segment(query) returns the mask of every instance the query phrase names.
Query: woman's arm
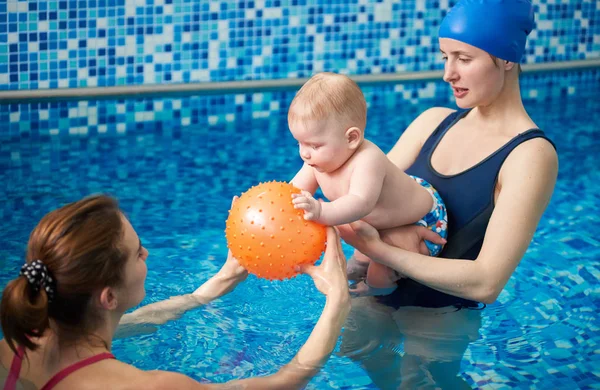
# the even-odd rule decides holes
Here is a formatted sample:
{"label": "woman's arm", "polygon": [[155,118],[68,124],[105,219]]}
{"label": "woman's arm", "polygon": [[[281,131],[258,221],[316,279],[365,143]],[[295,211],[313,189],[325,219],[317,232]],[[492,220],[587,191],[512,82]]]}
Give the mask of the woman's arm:
{"label": "woman's arm", "polygon": [[329,227],[327,238],[327,248],[322,263],[318,266],[306,266],[299,270],[311,276],[318,290],[326,296],[326,304],[318,321],[306,342],[293,359],[273,375],[232,381],[225,384],[200,384],[181,374],[165,372],[159,372],[149,373],[146,379],[151,388],[203,389],[285,390],[302,389],[314,375],[319,372],[323,364],[327,361],[335,346],[346,318],[350,310],[350,301],[347,279],[345,273],[345,259],[337,233],[334,228]]}
{"label": "woman's arm", "polygon": [[[141,328],[134,326],[139,324],[150,325],[159,325],[178,318],[187,311],[196,308],[222,296],[230,292],[241,282],[247,278],[248,273],[238,262],[229,250],[224,265],[217,273],[203,284],[191,294],[186,294],[169,298],[169,299],[146,305],[130,313],[123,315],[120,321],[117,335],[120,337],[133,335],[139,333],[145,333],[155,331],[155,327]],[[238,197],[234,195],[231,205],[233,206]]]}
{"label": "woman's arm", "polygon": [[[196,308],[222,296],[230,292],[241,282],[245,280],[248,274],[246,270],[241,266],[229,251],[227,256],[227,260],[221,269],[213,276],[192,293],[172,297],[166,300],[161,301],[143,306],[130,313],[123,315],[119,324],[120,327],[124,327],[137,324],[150,324],[154,325],[163,324],[167,322],[178,318],[185,312]],[[118,331],[126,332],[125,328]]]}
{"label": "woman's arm", "polygon": [[327,248],[322,262],[320,266],[305,265],[300,271],[311,276],[318,290],[327,297],[325,306],[318,321],[306,342],[290,363],[271,376],[245,379],[228,383],[222,386],[239,386],[244,389],[282,389],[290,390],[303,388],[313,376],[319,372],[323,364],[327,361],[335,346],[346,318],[350,310],[350,299],[345,268],[346,261],[337,232],[334,228],[328,227],[327,232]]}
{"label": "woman's arm", "polygon": [[238,386],[242,389],[271,390],[284,390],[301,389],[318,373],[333,351],[350,308],[350,299],[346,292],[346,296],[328,297],[322,314],[306,342],[295,357],[275,374],[265,377],[250,378],[236,381],[221,385],[214,385],[215,389],[230,388],[227,386]]}
{"label": "woman's arm", "polygon": [[[203,389],[224,390],[291,390],[303,388],[320,370],[322,365],[326,362],[334,348],[350,308],[350,299],[347,291],[341,294],[338,292],[328,297],[322,313],[318,321],[306,342],[295,357],[275,374],[264,377],[259,377],[237,380],[223,384],[201,384],[182,374],[170,372],[154,372],[147,380],[148,388],[157,389],[171,388],[197,390]],[[340,273],[345,273],[340,265]]]}
{"label": "woman's arm", "polygon": [[511,153],[503,165],[499,178],[501,189],[491,218],[487,228],[481,252],[476,260],[447,259],[425,256],[394,247],[383,242],[372,227],[363,223],[352,225],[357,229],[358,237],[352,238],[350,244],[375,261],[390,267],[410,278],[439,291],[467,299],[488,303],[494,302],[512,274],[523,256],[532,238],[541,217],[550,200],[555,185],[558,168],[558,159],[555,151],[549,143],[542,139],[534,139],[519,146]]}

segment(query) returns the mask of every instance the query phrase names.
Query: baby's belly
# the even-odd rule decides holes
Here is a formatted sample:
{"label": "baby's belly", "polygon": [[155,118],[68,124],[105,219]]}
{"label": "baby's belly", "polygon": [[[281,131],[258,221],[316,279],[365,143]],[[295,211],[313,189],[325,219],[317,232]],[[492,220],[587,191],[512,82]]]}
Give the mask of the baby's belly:
{"label": "baby's belly", "polygon": [[376,209],[368,215],[361,220],[366,222],[374,227],[379,230],[402,226],[410,222],[403,220],[396,212],[389,210],[380,209],[378,210]]}

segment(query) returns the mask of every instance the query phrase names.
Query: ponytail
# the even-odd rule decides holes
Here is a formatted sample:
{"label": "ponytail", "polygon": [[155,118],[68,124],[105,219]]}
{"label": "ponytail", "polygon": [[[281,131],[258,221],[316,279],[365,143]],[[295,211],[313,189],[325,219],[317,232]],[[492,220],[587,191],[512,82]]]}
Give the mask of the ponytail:
{"label": "ponytail", "polygon": [[0,308],[0,321],[4,335],[9,346],[16,354],[18,345],[34,351],[38,346],[31,338],[41,336],[49,326],[48,309],[48,296],[45,290],[33,291],[25,276],[20,276],[8,283],[3,293]]}

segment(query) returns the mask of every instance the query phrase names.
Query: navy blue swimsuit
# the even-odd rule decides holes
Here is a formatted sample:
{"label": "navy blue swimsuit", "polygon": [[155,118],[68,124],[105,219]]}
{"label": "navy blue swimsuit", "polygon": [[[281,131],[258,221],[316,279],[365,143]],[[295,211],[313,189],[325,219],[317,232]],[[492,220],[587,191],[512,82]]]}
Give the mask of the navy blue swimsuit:
{"label": "navy blue swimsuit", "polygon": [[[438,257],[475,260],[481,249],[486,229],[494,207],[494,192],[499,172],[504,161],[513,149],[523,142],[535,138],[543,138],[552,143],[540,129],[532,129],[518,135],[475,166],[455,175],[446,176],[435,171],[431,164],[431,155],[443,137],[455,123],[467,114],[468,110],[454,112],[441,122],[425,143],[415,161],[405,173],[425,179],[438,191],[445,203],[448,215],[448,242]],[[398,287],[392,294],[378,298],[381,302],[394,307],[407,306],[440,307],[452,305],[461,306],[477,306],[477,303],[443,293],[420,284],[408,278],[398,280]]]}

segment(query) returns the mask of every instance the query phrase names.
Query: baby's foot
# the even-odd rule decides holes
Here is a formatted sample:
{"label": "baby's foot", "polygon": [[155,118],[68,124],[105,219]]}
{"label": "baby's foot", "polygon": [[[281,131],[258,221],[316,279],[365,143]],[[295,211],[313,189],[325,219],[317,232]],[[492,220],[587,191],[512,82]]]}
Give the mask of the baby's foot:
{"label": "baby's foot", "polygon": [[373,287],[366,283],[366,281],[362,281],[350,285],[349,288],[350,295],[353,297],[374,296],[380,296],[389,295],[397,289],[397,285],[389,287],[383,287],[381,288]]}
{"label": "baby's foot", "polygon": [[358,281],[364,279],[366,276],[369,264],[369,262],[358,261],[355,257],[351,257],[347,262],[347,275],[349,281]]}

